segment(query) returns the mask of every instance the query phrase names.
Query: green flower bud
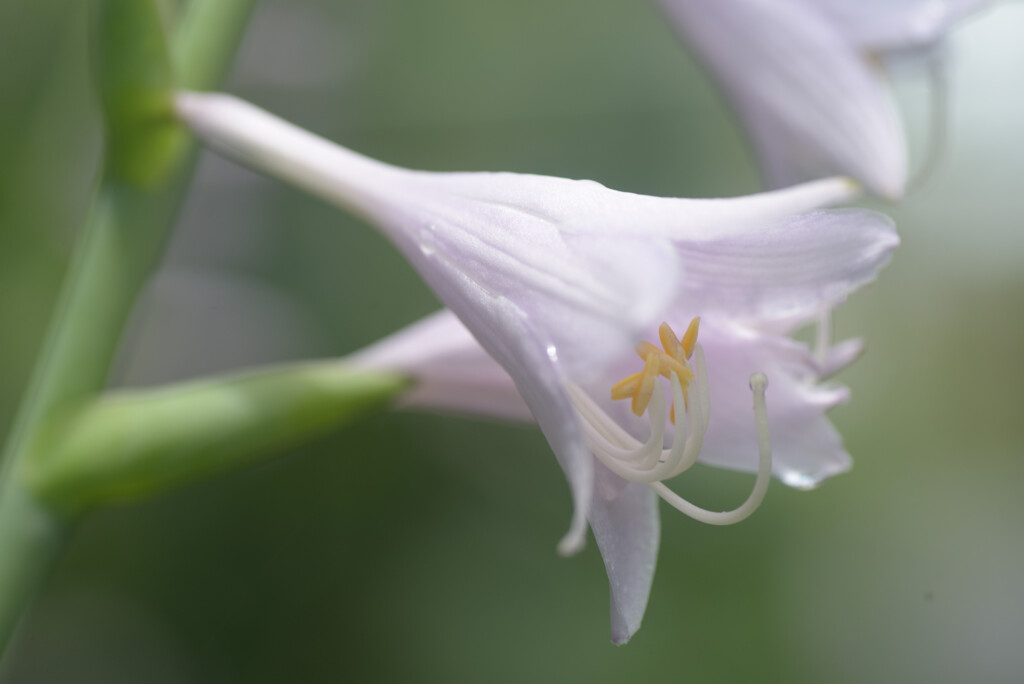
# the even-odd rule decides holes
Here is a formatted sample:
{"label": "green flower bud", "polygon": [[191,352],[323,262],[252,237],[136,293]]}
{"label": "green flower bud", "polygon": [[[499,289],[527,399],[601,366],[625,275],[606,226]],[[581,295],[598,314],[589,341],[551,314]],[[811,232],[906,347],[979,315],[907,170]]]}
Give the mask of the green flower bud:
{"label": "green flower bud", "polygon": [[289,365],[230,377],[189,382],[162,388],[115,392],[54,422],[23,465],[24,482],[34,494],[58,509],[73,513],[101,504],[145,498],[186,483],[269,460],[310,439],[382,409],[410,384],[407,377],[391,373],[354,369],[335,361]]}

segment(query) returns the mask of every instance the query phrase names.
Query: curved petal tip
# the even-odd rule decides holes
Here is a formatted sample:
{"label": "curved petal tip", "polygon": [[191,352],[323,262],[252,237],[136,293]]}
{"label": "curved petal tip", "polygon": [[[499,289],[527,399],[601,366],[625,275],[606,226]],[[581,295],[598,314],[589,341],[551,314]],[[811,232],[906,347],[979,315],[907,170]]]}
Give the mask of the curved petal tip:
{"label": "curved petal tip", "polygon": [[587,522],[585,514],[577,507],[574,512],[570,528],[559,542],[557,546],[557,553],[563,557],[567,557],[575,555],[584,549],[586,544]]}

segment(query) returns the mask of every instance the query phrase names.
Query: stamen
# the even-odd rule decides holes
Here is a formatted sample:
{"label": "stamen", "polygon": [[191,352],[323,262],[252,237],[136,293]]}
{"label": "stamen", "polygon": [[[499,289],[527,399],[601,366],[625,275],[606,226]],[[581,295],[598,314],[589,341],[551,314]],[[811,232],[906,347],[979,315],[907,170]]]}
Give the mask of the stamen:
{"label": "stamen", "polygon": [[674,371],[679,375],[681,379],[688,380],[692,379],[693,374],[686,365],[684,361],[677,360],[664,351],[659,349],[649,342],[644,341],[638,344],[636,348],[636,352],[640,358],[647,362],[652,355],[658,357],[660,364],[660,374],[668,379],[669,373]]}
{"label": "stamen", "polygon": [[651,354],[646,359],[646,364],[642,374],[639,387],[633,398],[632,405],[632,410],[635,415],[643,415],[654,392],[656,378],[659,373],[660,367],[660,360],[658,354]]}
{"label": "stamen", "polygon": [[[672,448],[664,450],[665,400],[661,392],[653,393],[648,412],[651,428],[651,435],[646,444],[641,444],[604,413],[583,390],[574,385],[569,385],[570,396],[583,420],[584,435],[594,455],[615,474],[633,482],[652,483],[674,477],[686,471],[697,461],[708,422],[701,410],[704,401],[696,402],[694,409],[687,414],[687,422],[678,426]],[[671,382],[674,399],[679,400],[682,390],[678,376],[673,373]],[[697,393],[706,392],[705,387],[695,387]],[[702,357],[698,357],[697,362],[702,363]],[[706,379],[706,372],[701,372]]]}
{"label": "stamen", "polygon": [[[766,378],[760,372],[751,377],[759,452],[759,466],[754,488],[744,503],[733,511],[720,512],[708,511],[682,498],[666,486],[663,481],[680,475],[697,462],[710,421],[710,399],[706,364],[702,347],[695,341],[700,318],[694,318],[682,340],[677,340],[671,328],[665,323],[658,329],[664,351],[646,342],[637,347],[645,363],[644,370],[622,380],[612,388],[612,399],[632,398],[632,410],[637,415],[648,414],[651,436],[642,444],[612,419],[579,387],[570,383],[569,394],[580,416],[585,439],[594,456],[613,472],[626,480],[648,484],[660,497],[685,514],[705,523],[719,525],[733,524],[746,518],[759,506],[765,495],[771,476],[772,456],[765,401]],[[659,374],[668,378],[672,402],[671,421],[675,423],[675,406],[685,406],[685,419],[676,426],[671,446],[665,450],[666,398],[658,379]],[[685,374],[676,371],[681,365]]]}
{"label": "stamen", "polygon": [[[679,474],[696,461],[703,435],[699,435],[699,439],[688,439],[684,431],[681,438],[677,435],[672,448],[668,450],[661,449],[664,440],[665,402],[663,394],[658,392],[653,393],[649,411],[651,436],[647,443],[642,445],[617,425],[578,387],[570,386],[570,396],[584,421],[583,425],[585,438],[594,455],[614,473],[625,479],[636,482],[651,483]],[[679,387],[678,377],[673,374],[674,384]],[[697,416],[689,418],[697,426]]]}
{"label": "stamen", "polygon": [[681,340],[681,345],[684,349],[686,358],[689,359],[693,354],[698,334],[700,321],[700,317],[695,317],[689,324]]}
{"label": "stamen", "polygon": [[636,393],[640,386],[643,373],[639,372],[631,375],[625,378],[614,385],[611,390],[611,397],[614,401],[633,397]]}
{"label": "stamen", "polygon": [[570,396],[577,410],[584,419],[584,436],[596,456],[617,474],[627,478],[634,467],[626,464],[641,463],[641,467],[648,469],[661,458],[664,439],[664,418],[663,403],[658,404],[658,395],[655,395],[655,403],[650,414],[652,428],[650,437],[645,444],[641,444],[614,421],[578,386],[569,384]]}
{"label": "stamen", "polygon": [[666,353],[684,365],[688,356],[679,340],[672,329],[668,324],[663,322],[659,328],[659,338]]}
{"label": "stamen", "polygon": [[730,525],[744,520],[756,510],[763,500],[771,479],[772,452],[766,412],[765,393],[767,378],[763,373],[756,373],[751,378],[750,383],[754,398],[754,409],[758,435],[759,465],[755,484],[753,489],[745,502],[732,511],[718,512],[709,511],[695,505],[679,496],[661,482],[650,483],[651,488],[663,499],[671,505],[690,517],[705,523],[715,525]]}
{"label": "stamen", "polygon": [[[645,363],[645,373],[650,367],[650,363],[652,356],[659,361],[659,374],[670,380],[672,372],[677,375],[682,384],[682,403],[688,408],[688,398],[687,385],[695,377],[687,361],[693,354],[698,332],[700,317],[692,319],[682,339],[677,338],[672,328],[664,321],[659,327],[659,336],[663,349],[659,349],[649,342],[643,341],[637,345],[636,352]],[[611,391],[611,399],[617,400],[633,398],[633,410],[636,415],[641,415],[649,400],[639,396],[642,385],[643,373],[631,375],[615,384]],[[675,406],[677,402],[673,400],[668,420],[675,425]],[[647,394],[646,386],[643,393]]]}

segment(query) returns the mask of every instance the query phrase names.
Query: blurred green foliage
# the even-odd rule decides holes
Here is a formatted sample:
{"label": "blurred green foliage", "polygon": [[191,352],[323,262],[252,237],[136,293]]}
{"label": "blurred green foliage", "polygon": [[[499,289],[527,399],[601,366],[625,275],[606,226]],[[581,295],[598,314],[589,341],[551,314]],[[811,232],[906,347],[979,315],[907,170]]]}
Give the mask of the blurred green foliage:
{"label": "blurred green foliage", "polygon": [[[141,504],[93,514],[81,528],[34,611],[2,677],[11,682],[545,681],[587,682],[677,678],[692,682],[1010,682],[1024,678],[1024,569],[1023,424],[1018,389],[1024,382],[1024,227],[1021,65],[1024,6],[1007,4],[962,29],[952,52],[952,128],[947,156],[929,185],[893,209],[905,243],[879,281],[839,311],[839,336],[865,335],[869,354],[841,378],[854,389],[854,402],[834,413],[857,468],[809,494],[774,486],[758,515],[735,528],[707,528],[664,509],[661,558],[644,627],[626,648],[608,644],[607,583],[596,549],[564,561],[553,550],[571,512],[567,488],[546,444],[535,430],[448,417],[389,415],[343,432],[272,464]],[[685,196],[732,195],[758,189],[758,177],[728,110],[647,3],[583,0],[482,3],[465,0],[263,0],[228,89],[359,151],[417,168],[526,171],[595,179],[617,189]],[[305,196],[213,159],[206,159],[160,274],[141,303],[114,380],[120,384],[146,384],[274,360],[345,354],[433,310],[438,304],[399,256],[364,224]],[[0,374],[0,432],[7,431],[37,349],[97,168],[101,131],[87,70],[88,2],[0,3],[0,42],[11,56],[0,63]],[[685,494],[707,505],[739,501],[749,484],[747,477],[703,468],[679,485]],[[927,95],[913,83],[900,89],[918,159]]]}

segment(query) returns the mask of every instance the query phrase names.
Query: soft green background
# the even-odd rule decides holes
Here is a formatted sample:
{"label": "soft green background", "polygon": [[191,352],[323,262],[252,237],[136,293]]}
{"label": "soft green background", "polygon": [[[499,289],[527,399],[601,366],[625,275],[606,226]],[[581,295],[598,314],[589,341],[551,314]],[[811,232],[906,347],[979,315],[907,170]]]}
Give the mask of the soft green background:
{"label": "soft green background", "polygon": [[[893,210],[905,243],[879,281],[839,312],[840,334],[867,336],[870,352],[844,376],[855,399],[833,415],[858,465],[811,494],[774,487],[759,514],[735,528],[704,527],[664,507],[662,552],[644,628],[626,648],[608,644],[607,581],[595,548],[566,561],[553,550],[571,515],[567,488],[544,440],[536,430],[448,417],[385,415],[254,471],[197,486],[151,503],[97,513],[85,521],[32,613],[3,675],[10,682],[552,681],[1013,682],[1024,680],[1024,224],[1024,41],[1024,5],[1011,2],[966,25],[953,42],[949,152],[929,185]],[[621,190],[684,196],[730,195],[758,189],[757,175],[730,113],[648,3],[631,0],[345,0],[263,0],[227,88],[333,139],[391,162],[435,170],[512,170],[591,178]],[[223,162],[205,160],[161,272],[140,307],[116,372],[118,383],[144,384],[260,362],[348,353],[436,308],[437,303],[393,250],[368,227],[316,201]],[[87,83],[87,4],[71,0],[3,1],[0,11],[0,434],[7,431],[43,331],[95,171],[99,145],[97,111]],[[739,501],[750,478],[703,468],[678,486],[707,505]],[[899,88],[918,160],[927,126],[927,89],[911,73]]]}

